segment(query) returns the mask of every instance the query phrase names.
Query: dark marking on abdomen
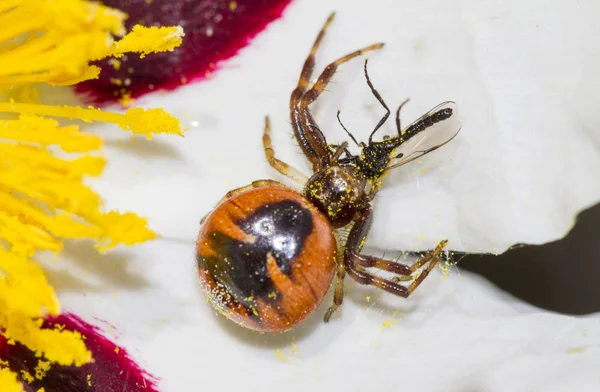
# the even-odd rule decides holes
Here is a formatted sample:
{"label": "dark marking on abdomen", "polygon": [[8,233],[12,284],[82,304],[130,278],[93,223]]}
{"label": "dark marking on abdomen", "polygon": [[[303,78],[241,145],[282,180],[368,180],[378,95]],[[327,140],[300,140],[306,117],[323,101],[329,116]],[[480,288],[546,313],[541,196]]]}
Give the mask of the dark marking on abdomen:
{"label": "dark marking on abdomen", "polygon": [[247,298],[257,297],[268,298],[275,288],[272,280],[267,271],[268,254],[272,255],[280,271],[289,276],[292,272],[293,260],[301,254],[306,239],[313,231],[312,212],[296,201],[286,200],[276,203],[266,204],[260,207],[251,215],[234,223],[244,232],[254,238],[254,242],[246,242],[233,239],[220,232],[216,232],[208,236],[212,242],[211,246],[218,255],[217,257],[201,257],[199,261],[215,279],[229,289],[232,297],[245,306],[255,302]]}

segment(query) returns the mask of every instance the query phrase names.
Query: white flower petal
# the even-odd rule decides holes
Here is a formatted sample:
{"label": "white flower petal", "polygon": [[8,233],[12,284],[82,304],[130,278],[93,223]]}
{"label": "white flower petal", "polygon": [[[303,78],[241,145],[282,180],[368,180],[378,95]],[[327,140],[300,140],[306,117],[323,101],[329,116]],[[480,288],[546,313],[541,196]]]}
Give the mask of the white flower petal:
{"label": "white flower petal", "polygon": [[[341,55],[374,42],[385,41],[385,49],[368,54],[371,78],[391,108],[409,96],[411,100],[402,116],[405,125],[443,100],[456,100],[464,126],[459,136],[446,146],[409,165],[396,169],[388,176],[375,206],[375,221],[368,243],[383,249],[423,249],[432,247],[439,239],[448,238],[453,249],[475,252],[501,252],[516,242],[541,243],[562,237],[570,228],[576,212],[600,200],[598,138],[595,87],[599,82],[593,70],[600,60],[600,34],[594,34],[593,5],[575,7],[557,1],[550,8],[541,1],[537,6],[501,3],[483,4],[476,2],[405,5],[381,0],[366,8],[361,4],[337,3],[337,15],[317,56],[317,71]],[[148,96],[137,103],[151,106],[162,105],[191,128],[184,142],[178,138],[160,138],[171,147],[174,159],[153,162],[150,176],[145,161],[138,161],[135,170],[146,173],[132,183],[113,159],[115,170],[128,186],[120,191],[156,220],[156,226],[163,234],[190,238],[197,227],[196,217],[210,210],[214,203],[228,190],[260,178],[284,179],[266,164],[261,143],[264,115],[272,117],[274,145],[277,155],[310,175],[309,167],[290,134],[288,100],[312,41],[330,9],[314,1],[290,6],[283,19],[275,22],[238,56],[223,64],[211,80],[186,86],[173,93]],[[360,138],[366,138],[384,112],[369,91],[362,72],[362,58],[341,66],[333,82],[312,108],[324,134],[332,142],[347,138],[334,117],[339,107],[346,126]],[[140,197],[155,185],[164,192],[153,192],[154,198]],[[169,214],[160,218],[149,213],[159,213],[170,200]],[[539,14],[538,9],[557,9],[563,4],[568,10]],[[392,118],[383,129],[389,133],[395,132]],[[109,174],[104,180],[121,187]]]}
{"label": "white flower petal", "polygon": [[[453,249],[500,252],[516,242],[544,242],[564,236],[578,211],[598,201],[600,194],[598,75],[600,37],[596,21],[600,8],[595,2],[546,1],[514,2],[454,2],[374,0],[367,2],[305,0],[292,3],[283,16],[205,82],[189,85],[174,92],[150,95],[138,101],[141,106],[163,106],[190,127],[185,139],[158,137],[151,143],[141,140],[132,145],[137,154],[126,153],[116,142],[107,150],[110,163],[105,176],[94,184],[111,206],[133,210],[150,217],[152,226],[167,238],[125,251],[126,267],[103,274],[93,289],[68,287],[64,274],[57,284],[64,307],[90,319],[97,316],[116,324],[121,341],[159,378],[164,391],[181,391],[196,387],[235,390],[307,389],[457,391],[597,390],[597,317],[578,318],[548,313],[520,303],[474,275],[453,273],[447,280],[436,272],[406,301],[348,281],[343,309],[328,326],[320,321],[331,297],[307,322],[290,333],[274,336],[258,335],[241,330],[214,314],[199,289],[195,271],[193,242],[201,219],[228,190],[261,178],[282,179],[265,162],[261,142],[264,115],[271,115],[276,155],[309,174],[309,167],[292,137],[288,117],[288,100],[315,35],[331,9],[339,11],[318,55],[317,70],[337,57],[372,42],[386,41],[383,51],[370,54],[370,77],[391,108],[410,96],[403,118],[405,125],[443,100],[457,101],[464,124],[461,134],[447,146],[390,174],[375,206],[375,221],[368,245],[382,249],[424,249],[447,237]],[[362,74],[362,58],[342,66],[327,91],[312,108],[323,131],[331,142],[346,138],[334,116],[340,107],[345,125],[360,138],[366,138],[383,113],[367,87]],[[68,264],[70,274],[87,275]],[[393,120],[384,129],[393,133]]]}

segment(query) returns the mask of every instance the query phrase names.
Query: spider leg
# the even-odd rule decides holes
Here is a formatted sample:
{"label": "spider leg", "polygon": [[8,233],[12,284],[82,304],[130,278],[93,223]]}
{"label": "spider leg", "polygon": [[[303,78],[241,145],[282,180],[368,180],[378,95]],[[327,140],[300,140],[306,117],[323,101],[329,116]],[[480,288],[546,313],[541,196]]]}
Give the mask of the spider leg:
{"label": "spider leg", "polygon": [[314,42],[310,52],[304,63],[297,86],[292,93],[290,99],[290,116],[294,134],[303,152],[309,161],[312,163],[314,172],[329,162],[329,153],[326,140],[324,136],[312,118],[312,122],[307,123],[301,114],[298,105],[307,88],[314,69],[315,61],[315,55],[328,27],[331,23],[336,13],[331,13],[318,34]]}
{"label": "spider leg", "polygon": [[318,79],[312,87],[312,88],[305,93],[300,101],[300,109],[307,112],[307,107],[318,98],[332,78],[339,66],[344,63],[368,51],[375,50],[382,48],[385,45],[382,43],[376,43],[353,52],[341,57],[328,65],[321,74]]}
{"label": "spider leg", "polygon": [[344,141],[341,145],[337,145],[334,150],[332,155],[331,156],[331,160],[334,162],[338,162],[340,158],[340,156],[344,153],[348,154],[349,151],[347,145],[348,145],[347,141]]}
{"label": "spider leg", "polygon": [[[338,66],[362,54],[367,51],[379,49],[383,46],[383,43],[378,43],[353,52],[342,57],[331,63],[326,67],[310,90],[303,95],[298,106],[292,109],[292,123],[297,124],[300,129],[304,131],[306,135],[316,135],[313,137],[308,137],[316,141],[315,145],[319,145],[326,142],[324,137],[317,125],[308,107],[313,102],[314,102],[323,91],[335,73]],[[313,163],[313,170],[317,171],[322,167],[327,165],[331,162],[331,157],[326,149],[321,150],[319,146],[319,150],[315,149],[316,156],[312,160],[310,154],[306,154]],[[298,137],[299,144],[304,144],[306,138]]]}
{"label": "spider leg", "polygon": [[346,273],[343,261],[339,260],[336,268],[335,287],[334,291],[333,304],[328,309],[324,317],[324,322],[329,322],[332,315],[343,303],[344,291],[344,280]]}
{"label": "spider leg", "polygon": [[[333,144],[329,145],[330,148],[332,153],[335,153],[340,146],[341,148],[341,144]],[[344,152],[347,156],[350,155],[351,155],[351,153],[347,147],[344,148]]]}
{"label": "spider leg", "polygon": [[[424,257],[411,266],[380,258],[360,254],[363,245],[372,222],[372,210],[368,207],[359,216],[351,231],[346,244],[346,251],[344,257],[344,263],[347,273],[358,282],[362,284],[374,286],[396,295],[406,298],[419,286],[433,269],[439,260],[441,256],[442,249],[446,246],[447,241],[443,241],[439,243],[435,250]],[[402,277],[395,279],[388,279],[379,277],[367,271],[366,268],[375,268],[403,276],[410,276],[427,264],[425,268],[408,287],[402,286],[397,282],[406,280]]]}
{"label": "spider leg", "polygon": [[286,163],[276,158],[275,155],[270,135],[271,127],[269,116],[265,116],[265,125],[263,137],[263,146],[268,163],[275,169],[282,174],[293,180],[302,186],[304,186],[308,180],[306,176],[298,170]]}
{"label": "spider leg", "polygon": [[[419,257],[413,266],[412,266],[415,271],[417,270],[427,263],[431,258],[432,254],[436,253],[437,249],[438,248],[422,252],[406,251],[401,252],[408,255]],[[439,257],[439,261],[447,262],[451,260],[451,255],[452,251],[447,251],[444,253],[440,253]],[[396,282],[401,281],[413,281],[415,277],[411,276],[403,276],[399,277],[393,277],[392,280]]]}

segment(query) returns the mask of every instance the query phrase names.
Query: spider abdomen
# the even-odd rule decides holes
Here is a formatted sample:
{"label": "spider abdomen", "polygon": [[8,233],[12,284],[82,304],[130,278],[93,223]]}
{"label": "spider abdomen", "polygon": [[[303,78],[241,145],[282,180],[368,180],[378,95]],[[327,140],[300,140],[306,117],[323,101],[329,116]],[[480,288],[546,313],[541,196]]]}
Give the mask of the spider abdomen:
{"label": "spider abdomen", "polygon": [[221,203],[204,221],[197,242],[197,261],[203,288],[215,307],[228,318],[240,325],[255,330],[269,332],[286,330],[300,322],[317,307],[331,285],[336,259],[336,244],[332,228],[327,220],[304,196],[287,188],[275,186],[266,186],[249,190],[233,196]]}

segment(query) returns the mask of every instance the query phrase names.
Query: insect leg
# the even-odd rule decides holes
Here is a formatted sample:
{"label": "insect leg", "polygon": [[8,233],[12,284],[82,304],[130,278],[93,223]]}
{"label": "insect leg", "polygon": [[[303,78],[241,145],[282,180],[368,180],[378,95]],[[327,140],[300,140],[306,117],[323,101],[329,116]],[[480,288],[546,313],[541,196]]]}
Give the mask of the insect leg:
{"label": "insect leg", "polygon": [[401,132],[402,132],[400,117],[400,112],[403,106],[410,101],[410,97],[400,104],[396,112],[396,117],[395,119],[398,136],[400,137],[402,136]]}

